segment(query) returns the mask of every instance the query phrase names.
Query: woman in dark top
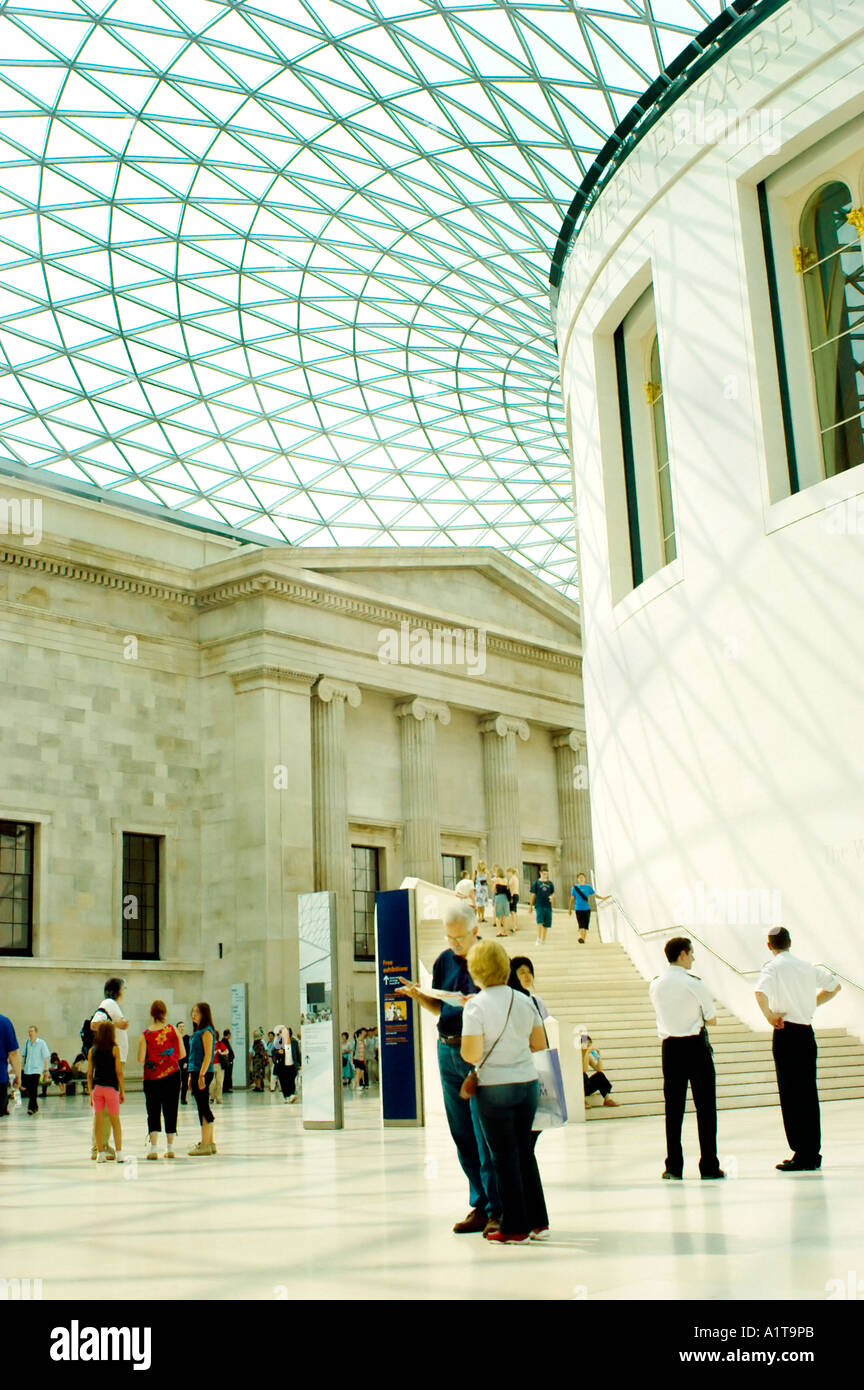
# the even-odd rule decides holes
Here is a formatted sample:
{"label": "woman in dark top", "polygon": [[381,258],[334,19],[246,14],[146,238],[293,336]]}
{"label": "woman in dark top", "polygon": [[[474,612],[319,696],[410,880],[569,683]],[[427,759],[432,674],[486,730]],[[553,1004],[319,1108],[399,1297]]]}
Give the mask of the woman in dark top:
{"label": "woman in dark top", "polygon": [[233,1089],[233,1068],[235,1057],[235,1053],[231,1043],[231,1033],[230,1029],[223,1030],[222,1041],[227,1049],[227,1055],[222,1063],[224,1075],[223,1093],[230,1093]]}
{"label": "woman in dark top", "polygon": [[209,1101],[210,1087],[213,1081],[216,1035],[209,1003],[201,1002],[193,1006],[191,1017],[196,1030],[189,1042],[189,1088],[195,1100],[201,1125],[201,1141],[189,1151],[190,1156],[200,1156],[216,1154],[217,1150],[213,1141],[214,1117]]}
{"label": "woman in dark top", "polygon": [[104,1128],[98,1121],[102,1111],[107,1111],[115,1143],[116,1162],[124,1162],[119,1106],[125,1101],[124,1074],[119,1048],[116,1044],[114,1024],[110,1021],[97,1023],[94,1028],[95,1041],[88,1054],[87,1086],[96,1120],[94,1127],[97,1151],[97,1163],[106,1162],[106,1141]]}

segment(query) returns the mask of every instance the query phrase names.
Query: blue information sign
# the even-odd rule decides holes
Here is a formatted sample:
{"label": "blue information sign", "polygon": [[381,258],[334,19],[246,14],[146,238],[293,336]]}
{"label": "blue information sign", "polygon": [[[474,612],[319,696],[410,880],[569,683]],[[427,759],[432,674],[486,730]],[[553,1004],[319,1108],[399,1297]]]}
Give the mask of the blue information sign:
{"label": "blue information sign", "polygon": [[419,1045],[415,1001],[395,993],[402,979],[417,980],[417,966],[413,917],[413,893],[404,888],[376,893],[376,966],[378,974],[379,1057],[383,1123],[423,1124],[419,1071]]}

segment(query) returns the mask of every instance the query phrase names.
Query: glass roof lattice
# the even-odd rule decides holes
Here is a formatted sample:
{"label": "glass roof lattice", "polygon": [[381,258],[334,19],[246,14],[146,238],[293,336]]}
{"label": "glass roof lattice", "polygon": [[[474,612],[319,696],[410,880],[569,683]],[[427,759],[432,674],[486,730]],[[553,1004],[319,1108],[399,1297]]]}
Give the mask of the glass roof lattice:
{"label": "glass roof lattice", "polygon": [[186,0],[0,2],[0,464],[35,469],[257,537],[309,545],[492,545],[564,593],[575,594],[575,548],[568,462],[548,305],[548,259],[574,190],[611,130],[666,63],[723,7],[693,0],[607,0],[601,8],[542,0],[285,0],[269,5]]}

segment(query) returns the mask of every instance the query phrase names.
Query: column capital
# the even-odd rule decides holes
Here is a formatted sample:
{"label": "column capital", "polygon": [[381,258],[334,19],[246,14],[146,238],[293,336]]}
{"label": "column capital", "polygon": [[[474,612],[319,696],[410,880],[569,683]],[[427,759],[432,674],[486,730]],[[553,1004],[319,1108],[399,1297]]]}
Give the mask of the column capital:
{"label": "column capital", "polygon": [[411,716],[419,722],[428,719],[437,720],[443,725],[449,725],[451,718],[450,707],[444,703],[432,701],[421,697],[418,697],[396,705],[394,712],[397,719]]}
{"label": "column capital", "polygon": [[308,692],[318,678],[313,673],[301,672],[275,665],[262,664],[229,673],[237,694],[265,688],[274,689],[291,689],[301,692]]}
{"label": "column capital", "polygon": [[499,737],[504,738],[511,733],[515,734],[523,741],[529,741],[530,731],[527,722],[518,718],[499,714],[482,719],[480,723],[480,734],[495,732]]}
{"label": "column capital", "polygon": [[584,732],[574,730],[566,731],[566,730],[553,735],[552,742],[555,749],[566,747],[575,752],[585,751],[586,743]]}
{"label": "column capital", "polygon": [[330,703],[335,700],[344,700],[351,708],[357,708],[361,703],[362,697],[360,689],[356,684],[345,682],[328,677],[321,677],[314,688],[314,692],[323,703]]}

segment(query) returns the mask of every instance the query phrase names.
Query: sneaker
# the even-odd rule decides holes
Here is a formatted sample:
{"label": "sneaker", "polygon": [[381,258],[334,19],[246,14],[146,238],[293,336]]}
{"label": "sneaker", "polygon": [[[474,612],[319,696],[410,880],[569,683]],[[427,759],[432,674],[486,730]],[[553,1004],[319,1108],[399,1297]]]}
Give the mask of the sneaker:
{"label": "sneaker", "polygon": [[206,1152],[211,1155],[215,1155],[218,1151],[215,1143],[211,1143],[206,1146]]}
{"label": "sneaker", "polygon": [[98,1152],[95,1156],[97,1164],[101,1164],[107,1161],[107,1155],[103,1152]]}
{"label": "sneaker", "polygon": [[500,1230],[492,1231],[485,1237],[487,1241],[494,1243],[501,1244],[513,1243],[518,1244],[524,1243],[530,1240],[530,1233],[506,1233]]}
{"label": "sneaker", "polygon": [[165,1158],[170,1160],[174,1160],[176,1156],[173,1148],[168,1148],[166,1151]]}
{"label": "sneaker", "polygon": [[287,1099],[287,1104],[294,1104],[297,1098],[295,1094]]}
{"label": "sneaker", "polygon": [[117,1162],[121,1163],[126,1161],[125,1156],[121,1150],[117,1150],[114,1156]]}
{"label": "sneaker", "polygon": [[107,1161],[113,1161],[116,1159],[117,1155],[112,1148],[108,1147],[105,1151]]}
{"label": "sneaker", "polygon": [[487,1219],[485,1215],[477,1209],[472,1209],[463,1221],[456,1223],[453,1228],[454,1233],[460,1234],[465,1233],[480,1233],[485,1230],[487,1223]]}
{"label": "sneaker", "polygon": [[498,1231],[500,1230],[500,1223],[498,1219],[491,1216],[487,1221],[483,1229],[483,1235],[486,1236],[491,1232]]}
{"label": "sneaker", "polygon": [[674,1173],[667,1169],[661,1175],[663,1180],[674,1180],[679,1181],[683,1180],[683,1175]]}
{"label": "sneaker", "polygon": [[534,1241],[543,1241],[548,1239],[550,1235],[549,1226],[532,1230],[530,1234],[530,1239]]}
{"label": "sneaker", "polygon": [[154,1147],[150,1147],[147,1152],[146,1157],[147,1160],[158,1160],[159,1156],[158,1150]]}
{"label": "sneaker", "polygon": [[725,1179],[726,1175],[725,1171],[718,1169],[715,1173],[700,1174],[702,1180],[716,1180]]}
{"label": "sneaker", "polygon": [[210,1146],[199,1142],[193,1148],[188,1151],[189,1156],[203,1156],[209,1154],[210,1150]]}

